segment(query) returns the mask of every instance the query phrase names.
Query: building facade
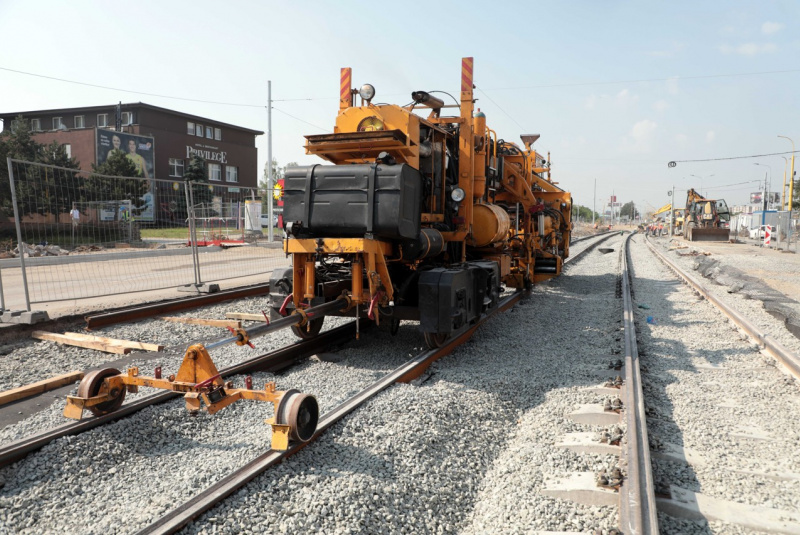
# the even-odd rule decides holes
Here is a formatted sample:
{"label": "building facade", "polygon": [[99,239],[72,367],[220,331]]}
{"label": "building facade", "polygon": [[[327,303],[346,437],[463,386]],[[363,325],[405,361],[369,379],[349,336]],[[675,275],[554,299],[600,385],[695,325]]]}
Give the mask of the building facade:
{"label": "building facade", "polygon": [[207,175],[212,184],[253,188],[257,187],[258,179],[256,137],[263,132],[143,103],[129,103],[118,105],[0,113],[5,129],[20,115],[30,124],[36,141],[47,144],[56,141],[66,146],[69,155],[78,161],[82,170],[91,171],[91,165],[104,162],[110,147],[103,146],[119,131],[131,137],[140,136],[152,139],[152,156],[144,172],[150,179],[181,180],[185,168],[194,153],[205,158]]}

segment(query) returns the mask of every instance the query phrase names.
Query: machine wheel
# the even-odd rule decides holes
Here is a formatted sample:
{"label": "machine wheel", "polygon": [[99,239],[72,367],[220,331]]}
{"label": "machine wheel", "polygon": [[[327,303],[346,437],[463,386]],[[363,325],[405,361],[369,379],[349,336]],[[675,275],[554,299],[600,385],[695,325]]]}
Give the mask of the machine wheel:
{"label": "machine wheel", "polygon": [[424,335],[425,342],[428,348],[435,349],[443,346],[449,337],[449,333],[429,333],[425,332]]}
{"label": "machine wheel", "polygon": [[[93,371],[84,376],[78,387],[77,396],[83,398],[88,398],[98,395],[105,379],[112,376],[121,375],[120,371],[114,368],[107,368]],[[110,392],[112,399],[94,406],[86,407],[96,416],[101,416],[112,412],[118,409],[122,404],[125,398],[126,390],[124,387]]]}
{"label": "machine wheel", "polygon": [[301,327],[294,325],[291,328],[294,334],[299,338],[306,340],[313,338],[319,334],[324,322],[324,317],[320,318],[309,320],[305,326]]}
{"label": "machine wheel", "polygon": [[289,438],[293,441],[306,442],[311,439],[316,431],[319,418],[319,408],[316,398],[310,395],[302,393],[295,389],[289,389],[283,396],[279,402],[276,412],[275,419],[276,423],[290,426]]}

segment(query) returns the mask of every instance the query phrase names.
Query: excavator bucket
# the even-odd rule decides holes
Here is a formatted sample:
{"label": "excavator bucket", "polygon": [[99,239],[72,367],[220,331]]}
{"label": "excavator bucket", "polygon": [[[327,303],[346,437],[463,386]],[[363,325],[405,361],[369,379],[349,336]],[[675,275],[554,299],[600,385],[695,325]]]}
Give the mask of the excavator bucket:
{"label": "excavator bucket", "polygon": [[725,228],[696,228],[688,229],[688,233],[687,237],[688,241],[694,241],[698,242],[702,241],[707,242],[725,242],[729,241],[730,237],[729,229]]}

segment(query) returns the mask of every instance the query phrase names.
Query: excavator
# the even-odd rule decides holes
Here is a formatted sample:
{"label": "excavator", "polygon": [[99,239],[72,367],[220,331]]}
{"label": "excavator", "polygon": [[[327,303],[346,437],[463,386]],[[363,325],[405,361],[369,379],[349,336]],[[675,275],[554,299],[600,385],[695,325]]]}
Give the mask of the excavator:
{"label": "excavator", "polygon": [[689,241],[729,241],[730,237],[729,227],[730,213],[726,201],[722,199],[707,199],[691,188],[687,193],[686,207],[684,217],[683,234],[685,239]]}
{"label": "excavator", "polygon": [[660,208],[652,214],[654,218],[665,212],[671,212],[672,221],[668,220],[668,223],[674,225],[674,234],[682,234],[685,210],[681,208],[677,208],[673,210],[672,204],[668,203]]}

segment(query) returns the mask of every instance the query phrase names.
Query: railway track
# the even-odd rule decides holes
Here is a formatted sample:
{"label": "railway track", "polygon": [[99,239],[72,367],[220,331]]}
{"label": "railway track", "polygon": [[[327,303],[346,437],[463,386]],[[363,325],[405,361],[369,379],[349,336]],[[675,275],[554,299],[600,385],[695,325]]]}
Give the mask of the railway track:
{"label": "railway track", "polygon": [[[149,407],[180,397],[180,393],[163,391],[142,397],[122,406],[118,411],[105,415],[88,418],[80,421],[67,423],[61,426],[0,446],[0,467],[5,466],[46,445],[60,438],[77,434],[96,428],[125,417]],[[301,359],[308,357],[333,346],[343,344],[353,339],[355,332],[355,323],[350,323],[323,333],[311,340],[299,341],[292,345],[254,357],[219,371],[224,378],[259,371],[271,371],[284,369]]]}
{"label": "railway track", "polygon": [[[213,500],[209,501],[215,496],[221,496],[221,493],[217,491],[209,491],[203,494],[206,501],[204,505],[198,503],[187,506],[187,510],[193,519],[202,511],[213,505]],[[263,469],[279,461],[273,458],[269,458],[271,454],[266,454],[257,460],[249,464],[254,465],[259,465]],[[155,524],[166,525],[174,525],[178,524],[183,525],[189,520],[178,521],[179,515],[174,517],[163,518],[155,522]],[[238,475],[240,476],[226,476],[223,481],[228,482],[225,484],[230,484],[238,482],[240,484],[255,477],[255,475],[247,476]],[[321,425],[332,425],[333,421],[328,419],[334,417],[340,409],[338,408],[327,411],[327,414]],[[606,240],[617,235],[617,233],[613,233],[600,239]],[[382,388],[375,383],[368,388],[364,389],[365,391],[371,388]],[[422,360],[428,359],[433,360],[436,356],[430,354]],[[451,340],[450,346],[464,340]],[[581,255],[576,253],[571,260],[574,264],[574,260]],[[426,367],[431,363],[428,362],[423,365],[417,364],[419,366]],[[404,373],[407,375],[411,373],[408,369]],[[399,372],[400,368],[396,368],[395,375]],[[230,490],[227,494],[235,491]],[[587,247],[585,251],[591,250]],[[361,403],[355,400],[354,403]],[[341,409],[344,410],[353,410],[351,409]],[[407,376],[406,379],[411,378]]]}
{"label": "railway track", "polygon": [[[317,431],[309,443],[296,444],[286,451],[269,450],[240,469],[235,471],[193,498],[153,522],[143,530],[139,531],[137,535],[173,534],[178,532],[188,524],[217,505],[268,469],[300,451],[316,439],[329,428],[366,402],[394,384],[399,382],[406,383],[416,379],[426,371],[433,362],[449,354],[458,346],[468,340],[477,329],[491,317],[507,310],[520,301],[523,292],[516,292],[503,299],[490,315],[486,316],[478,323],[453,338],[443,347],[423,352],[403,364],[339,405],[321,417]],[[574,243],[596,238],[594,242],[569,258],[566,263],[573,262],[617,233],[604,233],[600,238],[590,236],[573,241]]]}
{"label": "railway track", "polygon": [[[606,401],[605,407],[578,411],[581,422],[597,426],[616,422],[617,418],[608,413],[620,408],[619,429],[589,438],[584,432],[561,441],[561,445],[576,451],[602,451],[619,453],[619,466],[609,472],[571,474],[545,491],[551,495],[585,504],[618,503],[620,533],[707,533],[734,529],[740,532],[800,533],[800,516],[797,512],[799,489],[788,499],[785,493],[786,486],[798,487],[797,463],[792,454],[780,455],[769,448],[757,448],[753,443],[774,442],[776,446],[786,439],[766,431],[766,421],[746,417],[739,404],[729,398],[719,400],[700,389],[693,392],[697,398],[709,397],[710,403],[701,409],[663,392],[653,395],[663,378],[663,365],[672,355],[664,354],[663,341],[647,337],[644,350],[646,364],[641,364],[637,325],[658,325],[657,317],[636,309],[632,286],[643,288],[668,286],[674,292],[674,284],[638,281],[630,268],[629,236],[620,255],[620,292],[623,320],[623,381],[604,384],[619,389],[619,403]],[[759,349],[768,367],[760,368],[749,359],[738,362],[734,354],[705,365],[688,364],[695,374],[714,373],[717,379],[707,384],[731,382],[736,387],[737,374],[763,374],[770,377],[772,390],[778,390],[784,401],[781,405],[800,405],[796,381],[780,379],[780,373],[769,367],[772,358],[797,378],[798,357],[723,301],[715,297],[694,277],[677,266],[647,240],[648,249],[697,295],[716,306],[720,312],[709,311],[709,315],[725,314],[736,331],[740,349],[750,339],[750,350]],[[742,413],[755,429],[732,425],[726,429],[709,423],[716,433],[724,433],[707,455],[676,438],[702,427],[709,416],[708,410],[720,408]],[[663,409],[666,402],[683,405],[680,421],[665,423],[668,412]],[[790,438],[786,443],[800,443],[800,429],[790,421],[788,425]],[[693,298],[687,303],[684,289],[682,298],[690,314],[704,303]],[[731,331],[727,322],[710,320],[713,328]],[[732,475],[718,478],[726,484],[712,486],[713,475],[727,472]],[[743,490],[751,487],[767,489],[761,497]],[[647,425],[649,418],[655,422],[657,430],[652,440]],[[721,461],[715,466],[708,460],[716,448]],[[709,343],[710,331],[698,340],[698,349]],[[759,408],[764,415],[773,412],[768,401]],[[732,492],[726,488],[732,479],[741,490]],[[709,477],[686,478],[686,472],[702,474]],[[611,438],[619,439],[619,449],[610,447]],[[743,451],[729,452],[732,442]],[[640,309],[648,311],[656,308],[642,303]],[[721,376],[728,373],[734,377],[721,380]],[[689,357],[701,353],[693,349]],[[676,337],[691,336],[684,332]]]}

